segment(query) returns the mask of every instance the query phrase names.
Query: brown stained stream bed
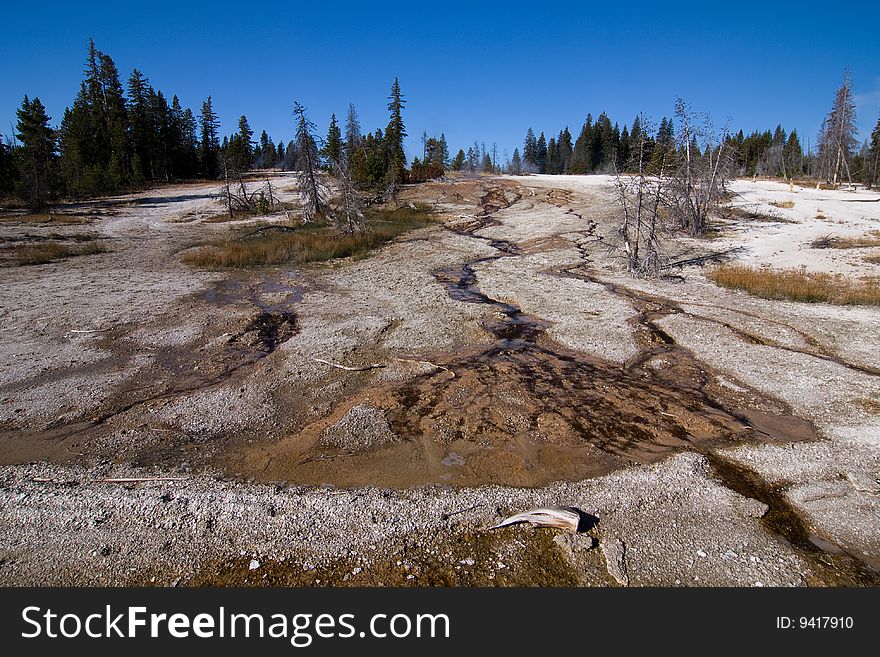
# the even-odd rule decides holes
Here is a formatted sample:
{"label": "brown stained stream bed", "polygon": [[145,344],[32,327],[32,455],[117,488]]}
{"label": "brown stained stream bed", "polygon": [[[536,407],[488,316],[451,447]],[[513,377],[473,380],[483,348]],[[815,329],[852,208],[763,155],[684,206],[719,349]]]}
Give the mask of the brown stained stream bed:
{"label": "brown stained stream bed", "polygon": [[[579,480],[629,466],[654,462],[682,450],[701,451],[748,442],[787,442],[819,439],[811,423],[795,417],[781,402],[750,390],[749,400],[718,383],[714,372],[654,325],[654,320],[676,310],[660,299],[629,295],[638,313],[633,328],[640,341],[640,354],[622,366],[563,348],[545,335],[551,324],[522,312],[517,306],[492,299],[480,290],[476,269],[480,264],[520,253],[515,243],[480,236],[477,231],[493,223],[493,213],[516,202],[521,196],[498,188],[484,195],[477,220],[456,232],[487,241],[498,253],[433,273],[454,300],[487,306],[481,326],[496,339],[494,344],[465,348],[455,352],[422,354],[417,357],[435,365],[434,370],[403,382],[366,383],[356,394],[335,408],[331,415],[277,442],[241,447],[224,455],[224,465],[262,480],[345,486],[373,485],[400,488],[429,484],[538,486],[561,480]],[[379,427],[380,439],[369,444],[330,445],[322,438],[355,407],[379,408],[388,426]],[[565,271],[558,275],[586,277],[583,272]],[[627,290],[608,288],[613,293],[625,295]]]}

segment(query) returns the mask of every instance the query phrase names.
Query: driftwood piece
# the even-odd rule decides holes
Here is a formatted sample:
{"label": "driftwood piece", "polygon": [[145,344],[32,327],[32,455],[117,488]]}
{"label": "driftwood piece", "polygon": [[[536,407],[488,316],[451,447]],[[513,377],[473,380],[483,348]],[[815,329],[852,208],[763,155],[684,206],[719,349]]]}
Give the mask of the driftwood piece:
{"label": "driftwood piece", "polygon": [[380,363],[369,364],[364,366],[354,366],[356,367],[342,365],[320,358],[313,358],[314,361],[325,364],[332,367],[346,371],[357,372],[388,367],[384,364]]}
{"label": "driftwood piece", "polygon": [[577,532],[581,522],[581,514],[576,510],[570,507],[541,507],[522,512],[508,517],[488,529],[496,529],[519,523],[528,523],[534,526],[565,529],[573,532]]}
{"label": "driftwood piece", "polygon": [[105,478],[96,480],[96,483],[129,483],[152,482],[175,481],[181,481],[185,479],[184,477],[149,477],[145,478]]}
{"label": "driftwood piece", "polygon": [[715,252],[701,256],[673,262],[664,265],[663,269],[669,269],[675,267],[681,267],[694,264],[702,264],[713,261],[722,261],[727,258],[744,250],[743,247],[736,247],[720,252]]}
{"label": "driftwood piece", "polygon": [[[348,366],[336,363],[320,358],[313,358],[314,361],[339,369],[352,372],[358,372],[389,367],[384,363],[374,363],[361,366]],[[398,362],[413,363],[421,365],[426,365],[447,372],[455,378],[455,373],[451,370],[441,365],[429,361],[423,360],[395,357],[391,359]]]}
{"label": "driftwood piece", "polygon": [[[93,480],[86,483],[118,483],[122,484],[127,483],[155,482],[174,481],[181,481],[185,479],[184,477],[148,477],[144,478],[105,478]],[[71,483],[69,482],[63,482],[50,478],[33,477],[31,481],[38,483]]]}
{"label": "driftwood piece", "polygon": [[393,360],[400,362],[415,363],[421,365],[427,365],[433,367],[433,368],[442,370],[452,375],[452,377],[455,377],[455,372],[441,365],[439,365],[430,361],[416,359],[412,359],[395,357]]}

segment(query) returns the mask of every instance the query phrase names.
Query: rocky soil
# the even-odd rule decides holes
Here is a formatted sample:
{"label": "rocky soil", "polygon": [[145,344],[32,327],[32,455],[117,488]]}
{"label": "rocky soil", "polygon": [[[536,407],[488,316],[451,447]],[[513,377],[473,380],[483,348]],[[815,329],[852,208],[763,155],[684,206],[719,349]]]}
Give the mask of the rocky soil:
{"label": "rocky soil", "polygon": [[[436,209],[437,225],[407,234],[361,261],[209,273],[182,265],[180,254],[227,231],[216,185],[186,185],[59,208],[66,220],[36,226],[1,217],[0,241],[89,234],[109,251],[46,264],[0,268],[0,582],[7,585],[110,584],[497,585],[877,585],[880,576],[880,309],[772,302],[716,287],[696,265],[654,282],[626,276],[617,251],[613,181],[600,176],[531,176],[519,178],[459,178],[404,189],[400,202],[427,201]],[[880,228],[880,203],[868,192],[830,192],[739,180],[735,200],[770,217],[719,220],[719,236],[706,242],[675,238],[665,248],[685,255],[734,248],[742,262],[795,265],[854,276],[870,274],[849,250],[811,249],[822,214],[845,237]],[[573,506],[589,518],[582,534],[520,526],[487,530],[510,513],[545,505]],[[292,198],[293,182],[282,175],[272,185]]]}

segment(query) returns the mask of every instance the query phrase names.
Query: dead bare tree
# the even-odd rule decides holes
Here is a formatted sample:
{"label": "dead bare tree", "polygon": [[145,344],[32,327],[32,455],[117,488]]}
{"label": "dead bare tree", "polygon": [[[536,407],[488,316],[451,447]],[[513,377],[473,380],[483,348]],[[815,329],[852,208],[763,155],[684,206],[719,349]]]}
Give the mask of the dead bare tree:
{"label": "dead bare tree", "polygon": [[350,170],[346,163],[331,162],[340,188],[340,195],[337,209],[334,215],[337,226],[347,234],[352,234],[365,231],[367,226],[360,198],[350,174]]}
{"label": "dead bare tree", "polygon": [[325,214],[327,209],[328,187],[318,170],[320,162],[317,142],[314,133],[317,127],[307,117],[305,108],[296,101],[294,107],[294,115],[296,119],[296,145],[298,157],[297,168],[297,173],[300,201],[304,222],[312,222],[317,215]]}
{"label": "dead bare tree", "polygon": [[[726,126],[719,137],[715,132],[709,115],[696,115],[680,97],[675,103],[675,114],[681,127],[678,134],[677,166],[672,170],[664,202],[681,228],[696,236],[703,235],[708,230],[711,213],[717,210],[733,165],[732,153],[728,143]],[[701,154],[701,144],[704,150]]]}
{"label": "dead bare tree", "polygon": [[841,181],[845,172],[850,185],[852,187],[852,178],[849,167],[849,162],[857,145],[855,121],[855,104],[849,70],[846,70],[842,84],[838,89],[830,112],[823,121],[819,136],[819,156],[820,166],[817,172],[817,189],[821,183],[819,179],[824,172],[826,181],[834,185]]}
{"label": "dead bare tree", "polygon": [[632,274],[640,276],[655,276],[660,272],[661,260],[658,237],[660,226],[659,210],[664,189],[664,177],[667,157],[664,151],[661,157],[656,175],[649,175],[647,164],[647,141],[651,128],[647,118],[640,114],[639,119],[642,127],[631,164],[637,166],[638,173],[627,175],[616,172],[616,178],[618,197],[622,212],[622,223],[619,232],[627,258],[627,267]]}
{"label": "dead bare tree", "polygon": [[[222,161],[224,176],[224,189],[223,196],[230,220],[235,219],[236,214],[249,215],[265,215],[275,212],[277,207],[281,208],[290,219],[289,212],[280,199],[274,192],[271,182],[267,176],[265,184],[257,187],[250,191],[240,173],[230,158],[224,157]],[[233,182],[237,179],[237,185]]]}

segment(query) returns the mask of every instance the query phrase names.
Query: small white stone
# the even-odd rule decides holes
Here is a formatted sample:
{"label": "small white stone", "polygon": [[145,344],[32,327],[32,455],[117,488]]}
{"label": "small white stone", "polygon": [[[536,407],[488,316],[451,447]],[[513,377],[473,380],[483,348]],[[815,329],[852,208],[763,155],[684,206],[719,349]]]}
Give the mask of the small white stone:
{"label": "small white stone", "polygon": [[259,561],[256,559],[252,559],[249,564],[249,570],[254,570],[259,569],[261,565]]}
{"label": "small white stone", "polygon": [[698,550],[697,553],[698,556],[702,558],[706,558],[708,556],[706,552],[702,550]]}

